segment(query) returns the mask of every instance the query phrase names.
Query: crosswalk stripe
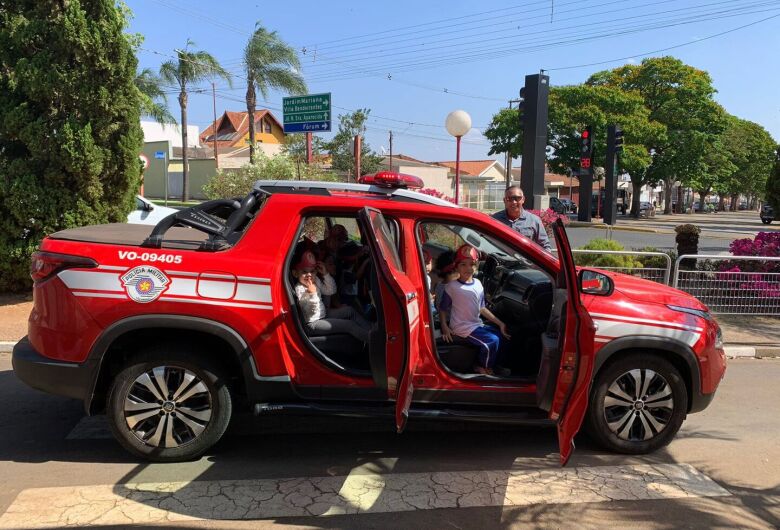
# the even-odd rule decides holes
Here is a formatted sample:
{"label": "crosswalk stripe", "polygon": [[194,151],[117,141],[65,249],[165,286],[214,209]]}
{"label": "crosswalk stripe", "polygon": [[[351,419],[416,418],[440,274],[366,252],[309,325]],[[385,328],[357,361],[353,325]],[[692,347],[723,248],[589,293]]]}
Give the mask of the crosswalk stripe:
{"label": "crosswalk stripe", "polygon": [[441,508],[523,506],[538,504],[560,504],[728,496],[729,492],[689,464],[654,464],[648,465],[604,466],[549,470],[515,471],[504,470],[418,473],[381,473],[375,468],[367,467],[345,476],[244,480],[144,483],[27,489],[21,492],[0,519],[0,529],[35,529],[79,525],[161,524],[197,520],[250,520],[289,517],[398,512]]}

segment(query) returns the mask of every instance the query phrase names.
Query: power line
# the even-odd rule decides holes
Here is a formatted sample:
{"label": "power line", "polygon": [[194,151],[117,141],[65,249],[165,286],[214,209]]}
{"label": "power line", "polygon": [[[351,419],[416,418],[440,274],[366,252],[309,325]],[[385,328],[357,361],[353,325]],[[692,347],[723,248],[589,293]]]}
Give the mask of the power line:
{"label": "power line", "polygon": [[561,67],[550,68],[546,68],[545,71],[555,71],[573,69],[601,65],[641,57],[647,56],[686,46],[714,38],[728,34],[775,18],[780,17],[780,13],[756,21],[721,32],[672,46],[651,51],[629,56],[619,58],[584,64]]}
{"label": "power line", "polygon": [[[486,58],[493,58],[516,54],[523,51],[538,50],[554,47],[575,44],[590,40],[601,39],[612,36],[622,35],[702,22],[712,20],[741,16],[775,10],[779,7],[759,11],[734,13],[734,9],[710,13],[706,16],[698,15],[692,15],[682,20],[678,17],[655,22],[641,26],[632,24],[616,31],[610,31],[599,33],[587,32],[584,37],[536,42],[529,46],[507,49],[503,47],[485,47],[468,50],[463,50],[461,55],[452,55],[425,57],[412,61],[387,64],[381,64],[377,66],[367,65],[361,67],[347,67],[366,76],[381,76],[380,68],[397,72],[411,70],[415,67],[442,66],[455,63],[459,64],[472,60]],[[344,75],[334,72],[308,78],[312,82],[321,82],[342,79]],[[773,4],[769,2],[761,5]]]}

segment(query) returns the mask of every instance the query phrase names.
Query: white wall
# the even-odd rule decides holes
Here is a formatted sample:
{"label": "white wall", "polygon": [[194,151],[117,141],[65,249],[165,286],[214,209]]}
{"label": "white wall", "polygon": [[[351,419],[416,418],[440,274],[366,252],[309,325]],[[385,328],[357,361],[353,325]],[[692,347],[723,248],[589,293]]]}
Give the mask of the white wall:
{"label": "white wall", "polygon": [[[182,139],[180,126],[171,124],[167,125],[162,125],[156,122],[144,121],[140,121],[144,136],[144,142],[169,141],[173,147],[182,147]],[[200,134],[198,125],[187,125],[189,147],[200,147],[200,142],[199,138]]]}

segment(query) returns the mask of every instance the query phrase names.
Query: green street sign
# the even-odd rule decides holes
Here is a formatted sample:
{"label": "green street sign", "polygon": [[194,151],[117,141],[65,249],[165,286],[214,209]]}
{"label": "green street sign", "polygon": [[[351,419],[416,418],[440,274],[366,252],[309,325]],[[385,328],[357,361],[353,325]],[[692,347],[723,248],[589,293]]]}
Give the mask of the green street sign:
{"label": "green street sign", "polygon": [[331,130],[331,93],[288,97],[283,98],[283,121],[285,133],[304,132],[319,132]]}

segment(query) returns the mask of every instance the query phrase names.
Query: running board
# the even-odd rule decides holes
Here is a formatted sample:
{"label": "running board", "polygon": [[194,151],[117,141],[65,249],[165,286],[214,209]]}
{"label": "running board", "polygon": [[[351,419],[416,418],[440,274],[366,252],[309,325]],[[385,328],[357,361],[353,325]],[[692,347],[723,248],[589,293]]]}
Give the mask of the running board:
{"label": "running board", "polygon": [[[443,409],[409,408],[409,419],[481,422],[526,425],[554,425],[553,421],[549,419],[544,411],[533,409],[514,412],[498,411],[477,411],[462,409]],[[383,417],[394,418],[396,409],[391,405],[369,406],[335,405],[312,403],[259,403],[254,405],[254,413],[258,416],[277,415],[325,415],[362,418],[371,417]]]}

